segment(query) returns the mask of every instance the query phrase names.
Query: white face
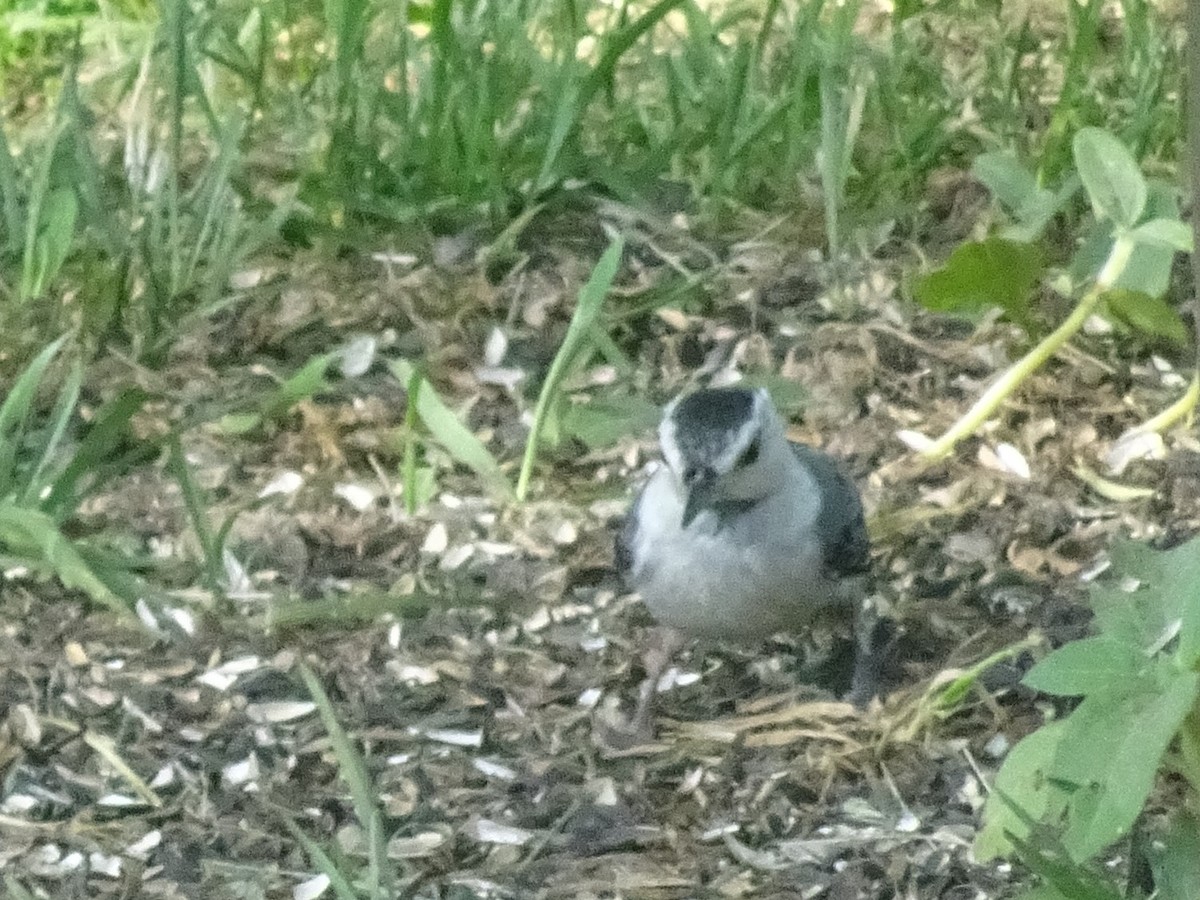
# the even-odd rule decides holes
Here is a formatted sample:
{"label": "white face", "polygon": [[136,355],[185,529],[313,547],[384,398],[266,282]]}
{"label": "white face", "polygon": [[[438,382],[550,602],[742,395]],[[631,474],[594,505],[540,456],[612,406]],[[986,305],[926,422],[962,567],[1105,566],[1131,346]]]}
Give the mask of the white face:
{"label": "white face", "polygon": [[[752,403],[740,420],[726,421],[713,426],[709,435],[692,434],[682,441],[677,431],[680,425],[675,416],[679,399],[668,406],[659,429],[660,444],[666,461],[681,488],[685,487],[698,471],[709,471],[714,477],[712,487],[714,495],[743,498],[755,496],[764,491],[756,483],[762,480],[764,467],[777,431],[775,417],[765,390],[759,389],[752,392]],[[699,428],[699,424],[688,422],[682,427]]]}

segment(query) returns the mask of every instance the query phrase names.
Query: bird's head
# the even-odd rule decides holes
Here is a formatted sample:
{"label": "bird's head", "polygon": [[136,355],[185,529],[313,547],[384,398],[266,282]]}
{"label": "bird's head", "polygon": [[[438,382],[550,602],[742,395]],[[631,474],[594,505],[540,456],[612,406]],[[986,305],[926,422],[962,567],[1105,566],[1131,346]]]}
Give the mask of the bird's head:
{"label": "bird's head", "polygon": [[787,443],[782,425],[765,390],[736,387],[702,389],[679,398],[667,407],[659,431],[660,442],[665,459],[686,499],[682,522],[685,528],[703,510],[725,501],[753,501],[767,495],[775,488],[780,469],[781,449],[787,453]]}

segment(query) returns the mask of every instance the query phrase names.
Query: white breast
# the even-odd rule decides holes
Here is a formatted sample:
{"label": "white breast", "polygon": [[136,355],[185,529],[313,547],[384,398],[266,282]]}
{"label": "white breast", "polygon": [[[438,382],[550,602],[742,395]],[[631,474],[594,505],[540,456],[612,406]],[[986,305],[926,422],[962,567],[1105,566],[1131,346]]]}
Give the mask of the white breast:
{"label": "white breast", "polygon": [[842,599],[838,586],[825,577],[820,540],[814,528],[820,502],[806,472],[786,489],[780,490],[718,531],[715,513],[703,511],[684,532],[680,525],[683,504],[670,473],[663,468],[650,479],[639,504],[631,581],[658,622],[700,636],[718,638],[760,637],[801,627],[823,608]]}

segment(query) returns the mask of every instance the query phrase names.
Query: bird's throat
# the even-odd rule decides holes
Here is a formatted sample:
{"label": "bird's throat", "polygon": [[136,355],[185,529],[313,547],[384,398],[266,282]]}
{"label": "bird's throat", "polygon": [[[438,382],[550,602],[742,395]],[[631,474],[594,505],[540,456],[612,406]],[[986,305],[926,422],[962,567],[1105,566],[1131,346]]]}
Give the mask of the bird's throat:
{"label": "bird's throat", "polygon": [[693,525],[696,519],[706,512],[711,513],[715,524],[713,531],[720,531],[754,508],[760,501],[753,499],[717,499],[710,496],[697,504],[689,495],[682,519],[682,525],[686,529]]}

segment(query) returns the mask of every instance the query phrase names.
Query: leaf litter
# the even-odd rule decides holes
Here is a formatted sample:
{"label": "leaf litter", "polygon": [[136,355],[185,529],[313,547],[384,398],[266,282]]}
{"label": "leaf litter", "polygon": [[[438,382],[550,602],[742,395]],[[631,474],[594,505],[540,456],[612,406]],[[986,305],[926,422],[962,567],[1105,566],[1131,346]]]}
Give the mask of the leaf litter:
{"label": "leaf litter", "polygon": [[[587,240],[547,244],[495,285],[469,262],[479,237],[398,263],[304,258],[251,288],[248,304],[224,327],[191,335],[163,377],[197,408],[261,391],[260,354],[301,364],[339,347],[354,347],[355,370],[249,435],[206,427],[191,435],[195,470],[217,522],[229,515],[244,600],[230,608],[190,578],[197,552],[178,489],[163,470],[140,471],[88,509],[89,518],[162,548],[169,603],[146,609],[156,628],[120,623],[18,570],[5,574],[1,635],[6,714],[0,729],[0,862],[51,896],[329,896],[329,883],[281,822],[285,815],[316,841],[364,867],[370,839],[353,812],[336,751],[298,672],[301,661],[314,668],[359,753],[386,825],[386,853],[405,897],[1001,897],[1017,891],[1022,876],[1008,865],[975,865],[969,851],[988,783],[1005,752],[1043,718],[1019,680],[1038,648],[1086,633],[1078,594],[1117,534],[1170,542],[1200,519],[1200,449],[1193,434],[1174,430],[1150,453],[1125,434],[1172,395],[1169,366],[1142,365],[1125,385],[1110,376],[1125,367],[1110,336],[1093,334],[1026,386],[950,460],[919,466],[908,450],[946,427],[1020,348],[1019,332],[995,320],[972,329],[915,310],[898,296],[899,264],[880,255],[831,263],[758,239],[698,254],[695,238],[658,231],[632,243],[606,326],[625,358],[568,381],[563,403],[583,407],[628,382],[656,404],[701,378],[769,383],[788,408],[794,435],[839,455],[862,488],[871,516],[878,601],[902,626],[883,701],[859,714],[828,690],[845,636],[797,635],[750,647],[695,645],[681,654],[661,696],[654,738],[621,749],[606,744],[604,722],[628,714],[638,694],[649,615],[614,580],[610,542],[630,490],[655,458],[652,429],[581,449],[566,435],[540,458],[531,503],[501,502],[432,441],[422,449],[437,484],[414,516],[404,512],[400,454],[407,387],[366,357],[420,359],[427,384],[513,476],[533,402],[517,385],[540,382],[564,333],[599,230]],[[703,288],[712,316],[636,303],[677,273],[682,259],[691,267],[719,263]]]}

